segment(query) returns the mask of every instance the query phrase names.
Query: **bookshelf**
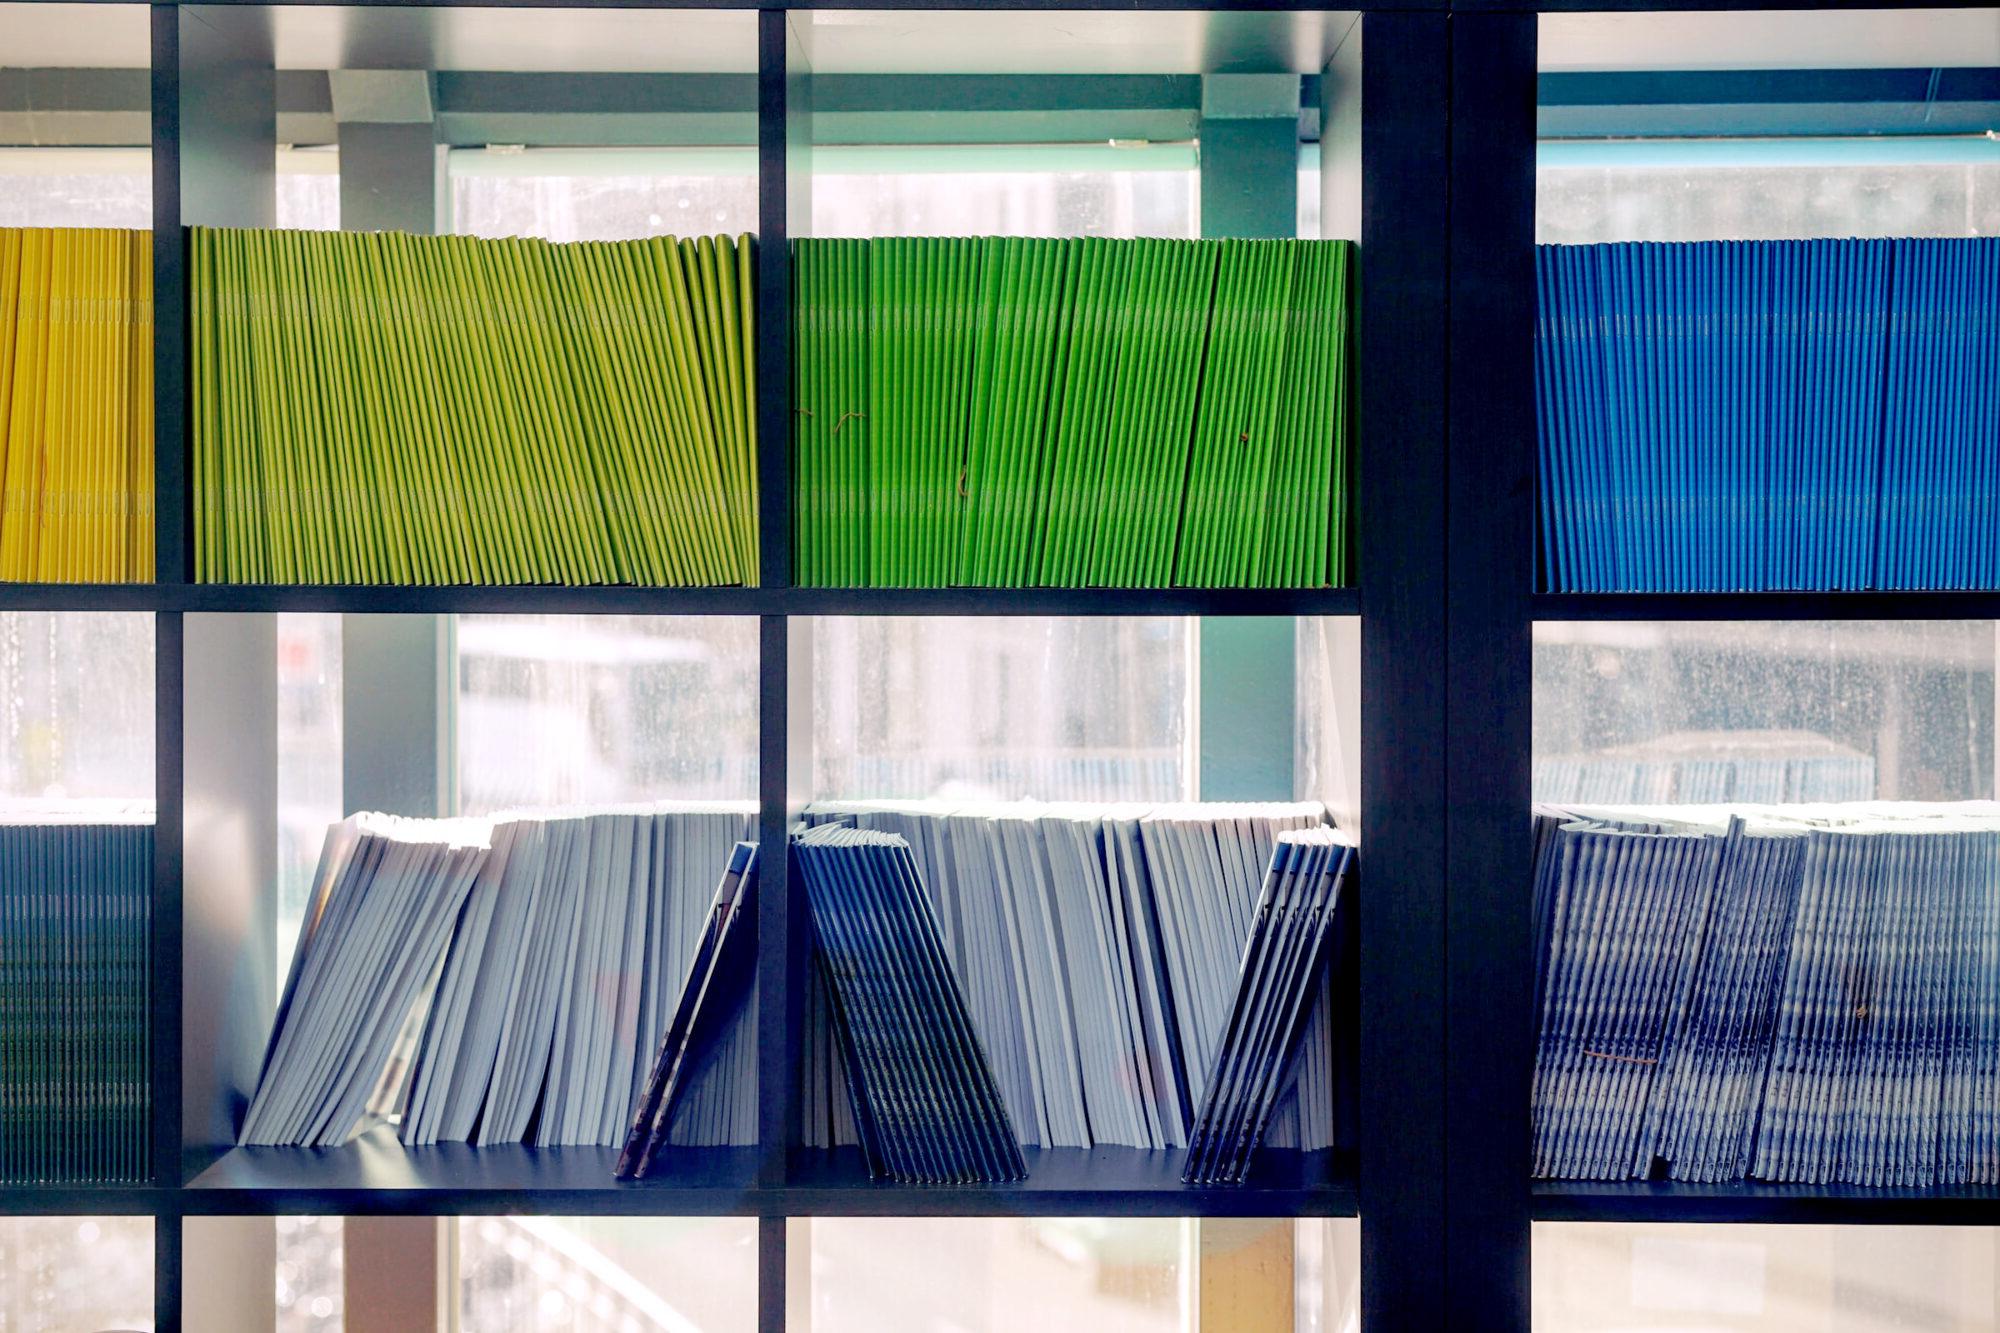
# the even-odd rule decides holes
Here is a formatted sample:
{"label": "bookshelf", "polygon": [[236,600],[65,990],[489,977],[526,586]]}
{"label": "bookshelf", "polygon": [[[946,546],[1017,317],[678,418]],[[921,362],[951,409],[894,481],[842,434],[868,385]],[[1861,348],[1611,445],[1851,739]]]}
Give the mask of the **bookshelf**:
{"label": "bookshelf", "polygon": [[[759,1218],[759,1327],[785,1327],[789,1218],[821,1216],[1359,1216],[1368,1328],[1528,1327],[1532,1220],[1927,1224],[1990,1222],[1993,1194],[1529,1182],[1531,1033],[1527,896],[1531,629],[1535,621],[2000,618],[2000,593],[1536,594],[1533,210],[1537,72],[1535,12],[1480,0],[1391,0],[1336,14],[1277,0],[1211,11],[1196,1],[1013,0],[967,16],[918,0],[851,4],[837,39],[818,48],[807,38],[822,8],[717,0],[668,11],[625,0],[414,6],[384,1],[335,6],[151,5],[150,93],[154,234],[177,238],[188,223],[271,225],[238,205],[268,195],[271,129],[211,95],[227,76],[285,106],[280,49],[316,41],[349,52],[353,68],[492,70],[567,61],[567,73],[685,73],[685,111],[756,156],[761,581],[748,588],[291,586],[200,584],[192,580],[185,250],[156,247],[157,581],[143,585],[0,584],[0,610],[143,611],[156,617],[158,843],[154,927],[154,1178],[148,1185],[0,1189],[0,1215],[129,1214],[155,1218],[158,1328],[180,1328],[185,1218],[278,1213],[728,1215]],[[1359,619],[1361,824],[1367,840],[1359,967],[1359,1158],[1272,1153],[1261,1178],[1240,1189],[1182,1187],[1173,1155],[1111,1149],[1038,1152],[1022,1185],[923,1190],[871,1184],[851,1154],[794,1149],[804,912],[778,858],[768,861],[759,906],[763,1147],[687,1152],[641,1185],[612,1182],[607,1151],[404,1147],[373,1138],[322,1152],[234,1149],[216,1128],[266,1028],[226,994],[228,970],[255,956],[263,877],[188,834],[192,807],[247,798],[264,779],[242,700],[269,701],[245,676],[255,619],[280,611],[440,614],[507,612],[753,616],[760,622],[760,839],[774,846],[810,792],[810,617],[831,615],[1334,616]],[[838,79],[956,77],[969,105],[1079,117],[1092,107],[1049,97],[1047,74],[1139,76],[1115,62],[1153,42],[1185,53],[1188,73],[1311,73],[1322,80],[1321,151],[1345,175],[1322,230],[1361,241],[1353,587],[1328,589],[808,589],[791,586],[789,237],[811,235],[814,115],[912,113],[908,104],[855,105]],[[1649,17],[1645,0],[1551,0],[1535,9]],[[1093,42],[1066,43],[1052,17],[1075,11],[1103,21]]]}

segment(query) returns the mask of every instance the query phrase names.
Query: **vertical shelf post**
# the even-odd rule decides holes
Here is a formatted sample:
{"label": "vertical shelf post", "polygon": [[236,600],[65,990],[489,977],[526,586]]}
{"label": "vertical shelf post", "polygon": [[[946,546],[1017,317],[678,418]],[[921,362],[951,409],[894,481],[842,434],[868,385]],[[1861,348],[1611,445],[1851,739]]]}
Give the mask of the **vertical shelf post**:
{"label": "vertical shelf post", "polygon": [[1445,1058],[1445,542],[1448,122],[1442,96],[1449,74],[1449,20],[1440,13],[1370,13],[1363,17],[1361,36],[1362,155],[1358,410],[1361,431],[1356,504],[1362,620],[1361,832],[1366,856],[1365,884],[1360,891],[1360,1203],[1363,1307],[1371,1327],[1415,1329],[1454,1327],[1439,1275],[1445,1268],[1446,1136],[1439,1076]]}
{"label": "vertical shelf post", "polygon": [[[166,1203],[153,1217],[154,1327],[164,1333],[180,1329],[184,1236],[178,1196],[182,1167],[182,767],[183,621],[178,611],[154,616],[155,774],[154,880],[151,901],[149,988],[149,1091],[151,1178]],[[154,365],[155,583],[181,585],[190,575],[188,530],[190,525],[185,447],[186,363],[186,253],[182,242],[180,190],[180,14],[176,4],[150,5],[150,115],[153,227]]]}
{"label": "vertical shelf post", "polygon": [[[760,621],[760,702],[758,962],[759,1187],[776,1189],[785,1185],[799,1114],[804,985],[808,976],[805,919],[789,874],[787,830],[810,796],[811,693],[809,621],[768,613]],[[807,234],[810,224],[810,86],[808,70],[788,11],[764,9],[757,14],[759,203],[757,344],[760,585],[769,589],[787,589],[792,583],[792,409],[790,236]],[[758,1327],[766,1333],[781,1333],[786,1324],[788,1262],[785,1216],[771,1213],[758,1218]]]}
{"label": "vertical shelf post", "polygon": [[1457,14],[1452,17],[1449,398],[1447,733],[1451,759],[1443,778],[1448,810],[1447,1047],[1441,1086],[1445,1095],[1449,1326],[1529,1326],[1530,1097],[1533,1056],[1530,896],[1531,599],[1534,565],[1534,160],[1536,85],[1536,16],[1513,14]]}

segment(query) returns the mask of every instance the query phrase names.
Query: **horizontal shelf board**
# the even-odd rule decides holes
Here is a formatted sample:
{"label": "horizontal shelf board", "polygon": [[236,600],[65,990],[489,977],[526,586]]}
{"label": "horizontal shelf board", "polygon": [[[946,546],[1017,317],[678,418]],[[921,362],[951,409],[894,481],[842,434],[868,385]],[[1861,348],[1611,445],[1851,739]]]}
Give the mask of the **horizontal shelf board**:
{"label": "horizontal shelf board", "polygon": [[1954,1189],[1881,1189],[1746,1182],[1695,1184],[1668,1181],[1622,1182],[1541,1181],[1533,1185],[1534,1220],[1622,1223],[1789,1223],[1930,1225],[1969,1224],[1992,1225],[2000,1218],[2000,1187],[1962,1187]]}
{"label": "horizontal shelf board", "polygon": [[1532,613],[1536,620],[1562,621],[1817,620],[1951,620],[2000,618],[2000,591],[1869,591],[1865,592],[1625,593],[1543,593],[1532,597]]}
{"label": "horizontal shelf board", "polygon": [[852,1216],[1349,1216],[1356,1214],[1352,1175],[1333,1152],[1264,1151],[1250,1183],[1242,1186],[1188,1186],[1179,1180],[1185,1152],[1103,1147],[1094,1149],[1027,1149],[1028,1179],[1018,1183],[959,1186],[909,1186],[869,1180],[858,1148],[796,1151],[792,1157],[786,1211],[799,1215]]}
{"label": "horizontal shelf board", "polygon": [[190,1183],[178,1195],[160,1194],[189,1214],[388,1213],[439,1214],[517,1212],[604,1215],[1045,1216],[1353,1216],[1357,1210],[1349,1163],[1333,1154],[1266,1150],[1251,1183],[1238,1187],[1182,1185],[1179,1176],[1184,1154],[1123,1148],[1028,1150],[1029,1179],[1001,1185],[916,1187],[868,1180],[858,1149],[794,1152],[789,1186],[760,1188],[755,1182],[758,1153],[752,1149],[675,1149],[644,1182],[620,1182],[611,1177],[617,1151],[604,1148],[537,1149],[518,1145],[482,1148],[453,1144],[408,1149],[380,1127],[337,1149],[238,1148],[199,1156],[189,1165]]}
{"label": "horizontal shelf board", "polygon": [[657,1215],[755,1214],[756,1149],[670,1149],[644,1181],[626,1182],[613,1179],[617,1149],[593,1147],[537,1148],[521,1145],[475,1147],[459,1143],[405,1148],[387,1127],[378,1127],[335,1149],[236,1147],[197,1167],[182,1197],[186,1211],[197,1213],[372,1212],[465,1213],[508,1212]]}
{"label": "horizontal shelf board", "polygon": [[1358,615],[1360,600],[1356,589],[1115,589],[1111,588],[951,589],[791,589],[779,591],[787,615],[1166,615]]}
{"label": "horizontal shelf board", "polygon": [[171,1211],[176,1192],[143,1185],[125,1184],[13,1184],[0,1182],[0,1216],[152,1215]]}
{"label": "horizontal shelf board", "polygon": [[763,590],[738,587],[667,588],[623,586],[569,586],[547,585],[483,586],[192,584],[171,587],[169,599],[175,609],[198,612],[273,611],[377,613],[666,614],[758,614],[767,595]]}
{"label": "horizontal shelf board", "polygon": [[0,582],[0,611],[150,611],[160,609],[168,591],[158,584],[87,584]]}
{"label": "horizontal shelf board", "polygon": [[98,611],[443,613],[727,615],[1204,615],[1358,615],[1361,598],[1355,589],[933,589],[671,588],[616,586],[435,586],[210,584],[110,585],[0,584],[0,611]]}

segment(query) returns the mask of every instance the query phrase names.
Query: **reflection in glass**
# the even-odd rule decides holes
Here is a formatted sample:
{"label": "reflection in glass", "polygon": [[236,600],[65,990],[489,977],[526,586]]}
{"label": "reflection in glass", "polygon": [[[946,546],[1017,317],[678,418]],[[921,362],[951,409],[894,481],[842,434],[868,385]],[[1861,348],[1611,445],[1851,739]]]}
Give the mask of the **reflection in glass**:
{"label": "reflection in glass", "polygon": [[756,1221],[742,1218],[666,1219],[508,1217],[459,1218],[459,1327],[470,1330],[567,1330],[576,1333],[747,1333],[756,1328]]}
{"label": "reflection in glass", "polygon": [[96,613],[0,612],[0,796],[43,799],[113,798],[150,800],[154,792],[154,621],[149,613]]}
{"label": "reflection in glass", "polygon": [[1743,802],[1988,799],[1994,795],[1995,625],[1991,622],[1831,622],[1541,623],[1534,629],[1534,798],[1547,802]]}
{"label": "reflection in glass", "polygon": [[145,1217],[70,1217],[0,1218],[0,1330],[45,1330],[51,1333],[91,1333],[98,1330],[145,1331],[153,1330],[153,1222]]}
{"label": "reflection in glass", "polygon": [[484,815],[512,807],[649,801],[661,799],[751,799],[757,794],[757,626],[750,618],[610,616],[462,616],[457,623],[457,766],[461,814]]}
{"label": "reflection in glass", "polygon": [[821,798],[912,798],[1084,800],[1177,800],[1187,796],[1191,622],[1176,618],[846,617],[812,621],[814,692],[814,793]]}
{"label": "reflection in glass", "polygon": [[2000,1311],[2000,1247],[1991,1228],[1865,1226],[1661,1225],[1541,1223],[1533,1228],[1533,1328],[1539,1333],[1687,1333],[1718,1331],[1809,1333],[1966,1333],[1993,1328]]}

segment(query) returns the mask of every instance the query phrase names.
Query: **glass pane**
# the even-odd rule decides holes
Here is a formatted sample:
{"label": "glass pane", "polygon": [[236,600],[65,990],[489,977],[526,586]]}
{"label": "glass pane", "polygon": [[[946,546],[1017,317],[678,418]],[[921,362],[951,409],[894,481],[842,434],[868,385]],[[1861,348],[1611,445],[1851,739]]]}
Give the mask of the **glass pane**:
{"label": "glass pane", "polygon": [[1539,1333],[1704,1333],[1725,1330],[1784,1330],[1788,1333],[1965,1333],[1993,1329],[2000,1315],[2000,1249],[1990,1228],[1730,1225],[1725,1226],[1540,1223],[1533,1228],[1533,1328]]}
{"label": "glass pane", "polygon": [[1541,623],[1534,628],[1534,797],[1547,802],[1743,802],[1988,799],[1994,795],[1995,624],[1991,622]]}
{"label": "glass pane", "polygon": [[1190,147],[1152,146],[1132,152],[1115,148],[928,146],[858,150],[816,149],[812,190],[813,234],[820,237],[1013,235],[1018,236],[1192,237],[1198,234],[1198,174]]}
{"label": "glass pane", "polygon": [[486,237],[532,236],[554,241],[634,239],[657,235],[692,236],[715,233],[737,234],[757,231],[757,185],[754,153],[731,149],[629,150],[624,149],[503,151],[468,149],[450,153],[453,233]]}
{"label": "glass pane", "polygon": [[792,1224],[788,1242],[810,1253],[810,1289],[789,1293],[793,1325],[824,1333],[932,1333],[937,1330],[1037,1329],[1040,1333],[1181,1333],[1290,1325],[1299,1333],[1352,1333],[1358,1329],[1359,1224],[1353,1219],[990,1219],[820,1218]]}
{"label": "glass pane", "polygon": [[152,222],[150,151],[145,148],[44,148],[0,147],[0,227],[104,227],[150,230]]}
{"label": "glass pane", "polygon": [[751,618],[608,616],[541,617],[464,615],[457,624],[457,764],[461,814],[484,815],[512,807],[686,799],[752,799],[757,793],[758,624]]}
{"label": "glass pane", "polygon": [[339,159],[337,146],[326,145],[309,148],[279,148],[277,162],[275,224],[284,229],[329,231],[339,228]]}
{"label": "glass pane", "polygon": [[[1193,1223],[1172,1219],[962,1219],[844,1218],[812,1220],[808,1228],[811,1260],[810,1317],[814,1333],[931,1333],[935,1330],[1035,1329],[1039,1333],[1178,1333],[1187,1326],[1189,1299],[1183,1272]],[[793,1244],[802,1243],[801,1227],[793,1226]]]}
{"label": "glass pane", "polygon": [[339,1333],[344,1324],[344,1270],[343,1219],[338,1216],[301,1216],[275,1217],[277,1267],[275,1292],[276,1310],[275,1333]]}
{"label": "glass pane", "polygon": [[71,1217],[0,1218],[0,1331],[46,1333],[149,1333],[153,1328],[153,1221],[147,1217]]}
{"label": "glass pane", "polygon": [[154,620],[148,613],[78,613],[0,612],[0,798],[64,799],[83,798],[152,799],[154,792]]}
{"label": "glass pane", "polygon": [[842,617],[811,621],[814,685],[814,791],[819,797],[1086,800],[1178,800],[1188,796],[1191,621],[1182,618]]}
{"label": "glass pane", "polygon": [[756,1328],[757,1221],[743,1218],[672,1219],[493,1217],[459,1219],[459,1325],[467,1330],[536,1332],[561,1329],[584,1333],[747,1333]]}
{"label": "glass pane", "polygon": [[1360,1221],[1352,1218],[1302,1218],[1295,1223],[1295,1333],[1358,1333],[1360,1326]]}
{"label": "glass pane", "polygon": [[1543,143],[1537,164],[1537,240],[1542,243],[1798,239],[1857,237],[1970,237],[1996,234],[2000,218],[2000,144],[1907,138],[1897,139],[1579,143]]}
{"label": "glass pane", "polygon": [[281,613],[276,616],[278,689],[278,848],[277,959],[274,978],[281,994],[328,826],[344,818],[342,783],[342,618],[337,614]]}

